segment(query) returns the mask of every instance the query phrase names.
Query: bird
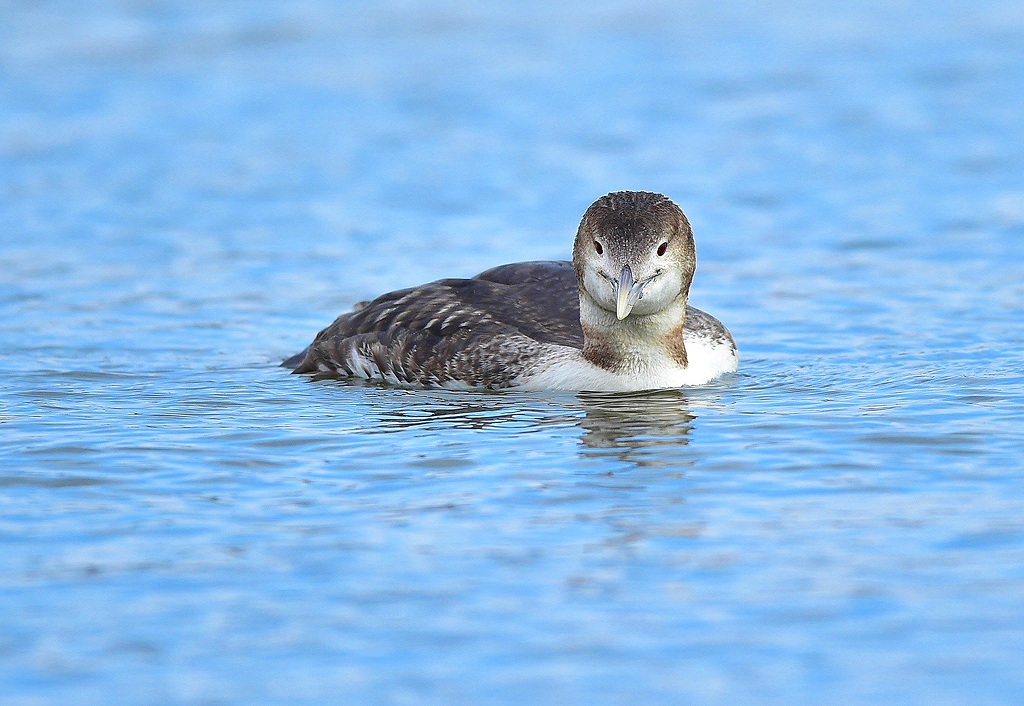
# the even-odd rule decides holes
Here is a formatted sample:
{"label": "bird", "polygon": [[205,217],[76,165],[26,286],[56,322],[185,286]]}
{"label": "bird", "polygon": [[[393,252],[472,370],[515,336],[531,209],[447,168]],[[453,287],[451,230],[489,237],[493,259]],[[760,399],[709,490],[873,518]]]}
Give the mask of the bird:
{"label": "bird", "polygon": [[692,228],[681,208],[663,194],[643,191],[616,191],[599,198],[586,210],[575,236],[571,261],[537,261],[500,265],[471,278],[446,279],[388,293],[357,305],[318,333],[309,347],[281,363],[295,372],[321,378],[365,378],[407,387],[627,392],[702,385],[738,369],[739,353],[732,334],[717,318],[687,304],[697,262]]}

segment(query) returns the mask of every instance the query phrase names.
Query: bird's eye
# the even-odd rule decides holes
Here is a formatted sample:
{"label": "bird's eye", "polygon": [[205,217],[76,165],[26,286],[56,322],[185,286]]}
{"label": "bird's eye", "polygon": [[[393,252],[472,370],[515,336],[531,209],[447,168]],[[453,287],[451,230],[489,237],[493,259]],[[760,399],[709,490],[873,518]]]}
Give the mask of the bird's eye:
{"label": "bird's eye", "polygon": [[601,244],[597,241],[595,240],[594,242],[594,246],[596,251],[599,255],[603,254],[603,248]]}
{"label": "bird's eye", "polygon": [[666,242],[665,242],[661,244],[657,250],[657,255],[660,256],[664,256],[667,250],[668,243]]}

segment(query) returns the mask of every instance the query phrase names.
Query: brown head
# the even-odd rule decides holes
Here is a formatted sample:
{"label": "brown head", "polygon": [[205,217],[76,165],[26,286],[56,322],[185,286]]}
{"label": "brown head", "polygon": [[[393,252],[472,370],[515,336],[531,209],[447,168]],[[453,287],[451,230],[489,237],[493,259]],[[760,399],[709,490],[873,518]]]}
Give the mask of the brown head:
{"label": "brown head", "polygon": [[614,313],[620,321],[631,315],[644,316],[657,313],[682,297],[685,304],[696,266],[696,254],[691,226],[680,208],[661,193],[622,191],[602,196],[588,208],[580,224],[574,245],[573,260],[579,286],[602,308]]}

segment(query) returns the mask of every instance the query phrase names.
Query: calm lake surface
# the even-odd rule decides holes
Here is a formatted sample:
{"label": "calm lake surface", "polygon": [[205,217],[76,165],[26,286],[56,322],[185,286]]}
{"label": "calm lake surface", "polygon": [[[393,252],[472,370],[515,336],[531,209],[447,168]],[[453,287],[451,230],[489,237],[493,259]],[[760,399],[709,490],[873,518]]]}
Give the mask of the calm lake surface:
{"label": "calm lake surface", "polygon": [[[848,3],[827,12],[806,3],[552,3],[106,2],[0,2],[0,704],[415,704],[1022,704],[1024,692],[1024,10],[1016,2]],[[685,208],[695,228],[700,262],[691,302],[724,320],[742,348],[741,371],[704,388],[621,396],[420,391],[294,377],[276,365],[357,300],[445,276],[467,276],[506,261],[568,258],[578,218],[597,196],[621,188],[663,191]]]}

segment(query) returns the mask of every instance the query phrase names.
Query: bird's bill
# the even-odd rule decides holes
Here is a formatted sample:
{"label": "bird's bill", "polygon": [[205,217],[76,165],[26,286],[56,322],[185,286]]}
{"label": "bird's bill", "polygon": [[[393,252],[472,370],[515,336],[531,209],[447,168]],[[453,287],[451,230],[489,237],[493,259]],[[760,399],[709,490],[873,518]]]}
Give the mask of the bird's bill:
{"label": "bird's bill", "polygon": [[634,279],[630,268],[627,264],[622,270],[616,288],[616,313],[618,320],[624,320],[630,313],[635,305],[642,297],[642,292],[645,282],[637,283]]}

